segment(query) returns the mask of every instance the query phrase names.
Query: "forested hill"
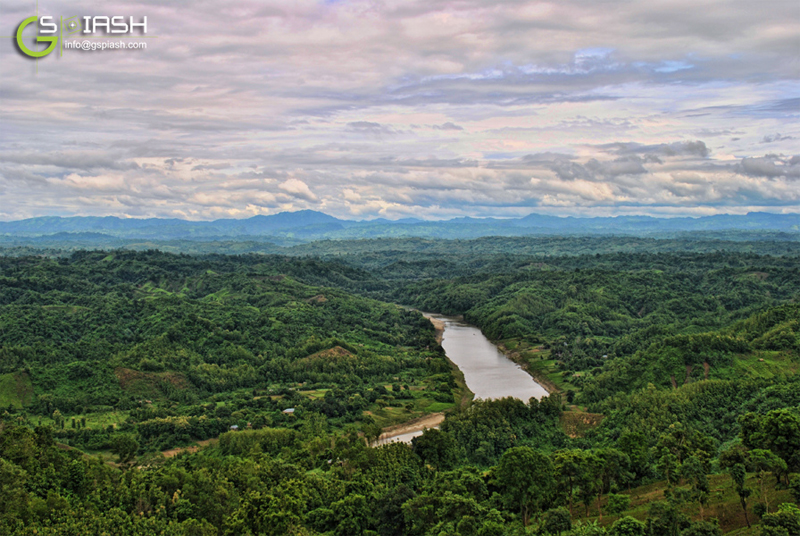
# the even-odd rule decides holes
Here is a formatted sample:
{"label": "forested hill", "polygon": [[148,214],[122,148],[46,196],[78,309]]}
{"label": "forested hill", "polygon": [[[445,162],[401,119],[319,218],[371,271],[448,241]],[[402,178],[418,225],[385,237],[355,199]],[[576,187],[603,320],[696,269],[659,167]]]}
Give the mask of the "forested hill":
{"label": "forested hill", "polygon": [[[461,315],[478,326],[491,338],[531,349],[521,357],[533,359],[529,366],[540,367],[533,350],[544,350],[572,389],[583,392],[584,403],[597,402],[614,393],[644,387],[649,383],[665,387],[706,378],[733,378],[750,368],[768,376],[797,370],[796,357],[800,348],[797,307],[800,296],[800,265],[796,257],[777,258],[723,253],[705,254],[619,254],[512,260],[485,265],[475,258],[469,265],[445,264],[448,257],[416,266],[418,272],[432,271],[437,276],[421,280],[402,279],[409,271],[407,266],[390,263],[375,273],[396,281],[383,297],[428,310]],[[752,324],[760,326],[759,330],[738,327]],[[447,269],[460,275],[447,278]]]}
{"label": "forested hill", "polygon": [[[0,535],[239,536],[721,536],[791,536],[800,523],[800,408],[800,259],[788,251],[776,256],[743,252],[694,250],[691,241],[650,252],[633,252],[642,239],[606,238],[599,241],[573,237],[537,242],[512,237],[453,242],[408,239],[389,243],[331,242],[309,245],[305,255],[178,255],[154,251],[89,251],[0,257]],[[554,392],[541,400],[473,400],[436,341],[433,326],[419,313],[400,305],[465,316]],[[370,447],[384,427],[445,411],[439,430],[428,430],[408,444]],[[763,247],[782,249],[788,242],[766,241]]]}
{"label": "forested hill", "polygon": [[[0,383],[3,406],[30,411],[64,429],[57,432],[73,444],[92,449],[108,447],[113,438],[105,427],[103,413],[113,414],[110,422],[138,435],[141,446],[151,451],[214,437],[231,426],[287,420],[280,411],[293,406],[300,416],[303,411],[322,412],[335,426],[372,424],[374,420],[362,412],[394,405],[403,409],[380,417],[382,425],[423,413],[431,405],[445,410],[454,403],[450,369],[436,345],[432,325],[418,313],[330,288],[311,285],[325,276],[320,261],[225,257],[201,259],[157,253],[77,253],[68,259],[0,258]],[[73,426],[63,427],[68,415]],[[396,385],[390,393],[382,386]]]}
{"label": "forested hill", "polygon": [[[63,233],[34,237],[0,235],[0,255],[11,256],[41,255],[68,256],[75,251],[125,249],[135,251],[159,250],[165,252],[200,256],[215,255],[279,255],[291,257],[310,257],[348,263],[370,270],[394,263],[406,263],[409,274],[419,278],[431,277],[431,272],[421,273],[414,271],[424,264],[445,259],[448,264],[464,264],[464,260],[493,264],[513,258],[527,259],[532,257],[547,258],[617,253],[622,254],[663,253],[711,253],[720,252],[780,256],[800,256],[800,233],[724,231],[683,233],[653,237],[621,236],[536,236],[514,237],[493,236],[473,239],[446,240],[439,238],[377,238],[342,240],[325,240],[309,242],[271,237],[248,237],[190,240],[138,239],[120,238],[98,233]],[[442,272],[452,276],[454,272]]]}

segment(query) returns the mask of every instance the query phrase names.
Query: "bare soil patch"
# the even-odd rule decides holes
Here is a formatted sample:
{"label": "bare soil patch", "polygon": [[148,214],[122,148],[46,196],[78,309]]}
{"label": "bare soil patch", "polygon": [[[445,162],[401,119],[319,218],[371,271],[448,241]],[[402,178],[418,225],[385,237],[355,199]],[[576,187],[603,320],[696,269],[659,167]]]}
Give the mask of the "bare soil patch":
{"label": "bare soil patch", "polygon": [[404,423],[388,427],[384,429],[382,434],[379,436],[379,440],[417,431],[421,431],[428,428],[435,428],[443,422],[445,417],[444,413],[432,413]]}

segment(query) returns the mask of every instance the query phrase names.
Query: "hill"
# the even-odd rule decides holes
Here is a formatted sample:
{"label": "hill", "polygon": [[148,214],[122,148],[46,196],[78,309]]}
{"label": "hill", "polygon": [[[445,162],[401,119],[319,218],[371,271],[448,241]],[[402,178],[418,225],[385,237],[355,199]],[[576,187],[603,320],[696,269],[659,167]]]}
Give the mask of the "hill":
{"label": "hill", "polygon": [[522,218],[457,218],[441,221],[422,221],[414,219],[357,221],[340,219],[316,211],[304,210],[296,212],[285,212],[267,216],[255,216],[248,219],[222,219],[211,221],[193,221],[176,219],[99,217],[42,217],[10,222],[0,222],[0,235],[9,238],[32,238],[64,233],[97,233],[119,239],[158,240],[218,240],[235,238],[239,240],[255,237],[269,237],[274,241],[289,244],[314,240],[418,237],[452,239],[471,239],[488,236],[563,235],[601,235],[616,234],[640,236],[689,232],[721,232],[733,230],[752,232],[782,232],[797,235],[800,231],[800,214],[749,213],[745,215],[720,215],[692,218],[659,218],[640,216],[581,218],[531,214]]}

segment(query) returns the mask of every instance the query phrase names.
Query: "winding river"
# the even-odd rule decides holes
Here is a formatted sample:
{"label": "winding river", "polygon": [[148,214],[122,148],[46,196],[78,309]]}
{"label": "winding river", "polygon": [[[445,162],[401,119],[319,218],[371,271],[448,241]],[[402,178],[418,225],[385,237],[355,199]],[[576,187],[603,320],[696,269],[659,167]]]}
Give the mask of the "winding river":
{"label": "winding river", "polygon": [[[490,399],[513,397],[526,401],[533,397],[540,399],[549,393],[518,365],[509,359],[491,342],[486,338],[478,328],[453,317],[425,313],[424,315],[438,325],[443,325],[442,345],[448,358],[461,370],[468,388],[475,394],[475,398]],[[410,442],[412,438],[422,434],[422,430],[415,430],[399,434],[382,437],[375,444],[383,444],[396,441]]]}

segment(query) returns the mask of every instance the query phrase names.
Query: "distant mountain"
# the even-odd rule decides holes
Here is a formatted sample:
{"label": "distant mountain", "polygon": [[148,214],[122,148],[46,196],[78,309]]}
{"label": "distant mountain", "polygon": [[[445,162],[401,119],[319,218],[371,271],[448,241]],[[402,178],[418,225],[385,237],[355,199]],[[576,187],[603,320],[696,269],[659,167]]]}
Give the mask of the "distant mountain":
{"label": "distant mountain", "polygon": [[242,220],[226,219],[209,222],[213,227],[221,229],[232,230],[241,235],[267,235],[275,231],[305,229],[310,227],[322,230],[334,230],[343,228],[341,221],[334,217],[323,213],[310,210],[304,210],[295,212],[284,212],[268,216],[261,215]]}
{"label": "distant mountain", "polygon": [[32,237],[60,233],[101,233],[117,237],[155,239],[183,239],[252,236],[271,236],[276,233],[295,232],[302,234],[316,234],[336,231],[343,228],[342,221],[323,213],[309,210],[286,212],[268,216],[257,216],[247,219],[223,219],[212,221],[193,221],[177,219],[98,217],[42,217],[10,222],[0,222],[0,235]]}
{"label": "distant mountain", "polygon": [[69,235],[52,236],[61,233],[79,233],[81,241],[100,240],[104,237],[139,240],[215,240],[270,239],[277,243],[296,243],[328,239],[348,239],[394,237],[470,239],[488,236],[573,235],[613,234],[643,236],[667,233],[724,231],[731,230],[800,233],[800,214],[751,213],[744,215],[719,215],[695,218],[658,218],[646,216],[627,216],[590,218],[550,216],[535,213],[521,218],[505,219],[464,217],[443,221],[426,221],[410,218],[395,221],[384,219],[365,221],[344,220],[316,211],[304,210],[242,219],[223,219],[212,221],[191,221],[178,219],[98,217],[42,217],[10,222],[0,222],[0,235],[7,243],[9,239],[47,237],[56,240],[71,240]]}

